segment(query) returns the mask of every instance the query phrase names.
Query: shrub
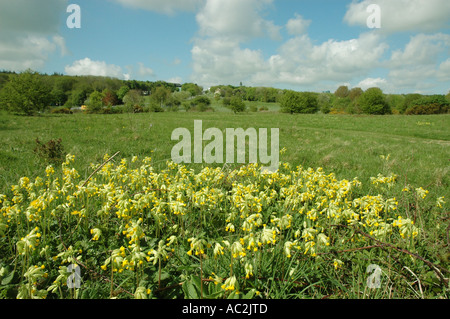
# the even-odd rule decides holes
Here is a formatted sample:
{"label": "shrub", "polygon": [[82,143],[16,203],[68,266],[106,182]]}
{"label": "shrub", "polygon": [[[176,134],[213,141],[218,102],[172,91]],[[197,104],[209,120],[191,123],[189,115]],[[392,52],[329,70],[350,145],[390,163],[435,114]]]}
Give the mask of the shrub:
{"label": "shrub", "polygon": [[291,113],[302,113],[306,114],[307,113],[312,114],[317,112],[319,107],[317,97],[313,93],[307,92],[297,92],[289,90],[285,92],[285,93],[281,99],[280,104],[282,112]]}
{"label": "shrub", "polygon": [[391,110],[381,89],[374,87],[375,88],[370,88],[363,93],[358,99],[358,103],[364,113],[368,114],[379,115],[390,114]]}
{"label": "shrub", "polygon": [[87,112],[90,113],[99,113],[102,111],[103,105],[103,95],[100,91],[95,91],[90,94],[88,99],[86,100]]}
{"label": "shrub", "polygon": [[211,109],[210,104],[211,106],[211,101],[208,97],[204,96],[197,96],[196,98],[191,101],[189,110],[193,110],[203,112],[208,110]]}
{"label": "shrub", "polygon": [[53,114],[73,114],[73,113],[69,108],[65,107],[61,106],[63,107],[56,107],[51,109],[50,113]]}
{"label": "shrub", "polygon": [[39,158],[47,163],[56,164],[60,164],[65,158],[66,154],[63,147],[61,137],[57,140],[50,140],[46,143],[42,143],[37,137],[35,141],[37,146],[34,149],[34,153],[38,155]]}
{"label": "shrub", "polygon": [[245,111],[246,107],[245,103],[240,97],[236,96],[235,96],[233,97],[232,97],[230,102],[230,106],[234,113],[243,112]]}
{"label": "shrub", "polygon": [[258,109],[256,105],[250,105],[249,109],[251,113],[252,112],[258,112]]}
{"label": "shrub", "polygon": [[448,113],[450,109],[450,102],[447,101],[444,95],[435,95],[431,96],[423,97],[412,102],[412,106],[406,110],[405,114],[410,115],[422,115],[441,114]]}

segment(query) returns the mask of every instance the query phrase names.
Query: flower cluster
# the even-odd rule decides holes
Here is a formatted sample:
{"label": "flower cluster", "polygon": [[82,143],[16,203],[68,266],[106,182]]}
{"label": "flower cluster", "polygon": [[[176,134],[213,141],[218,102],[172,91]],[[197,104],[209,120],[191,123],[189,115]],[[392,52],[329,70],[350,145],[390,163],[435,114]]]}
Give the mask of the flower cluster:
{"label": "flower cluster", "polygon": [[[304,168],[299,166],[294,170],[284,162],[277,173],[261,174],[259,164],[250,164],[231,171],[207,167],[198,172],[168,161],[165,168],[158,173],[151,163],[151,158],[122,160],[117,165],[110,161],[86,182],[75,169],[70,167],[75,157],[69,154],[62,166],[62,176],[57,175],[53,166],[46,167],[44,179],[39,177],[33,181],[26,177],[21,178],[18,184],[11,187],[11,196],[0,195],[0,235],[11,239],[16,245],[18,254],[49,262],[75,263],[84,259],[100,258],[98,271],[117,273],[135,272],[166,266],[177,272],[180,260],[201,261],[225,294],[245,286],[242,281],[250,280],[259,271],[264,271],[263,261],[275,257],[291,261],[300,258],[315,258],[345,241],[355,246],[366,239],[358,234],[350,238],[336,226],[354,227],[380,240],[394,238],[405,239],[405,245],[418,236],[419,230],[410,219],[403,215],[396,198],[378,194],[359,195],[362,183],[356,178],[352,180],[338,180],[335,175],[325,173],[322,168]],[[390,188],[396,183],[397,175],[370,178],[375,187],[386,185]],[[67,275],[62,269],[48,290],[56,294]],[[337,271],[345,267],[341,259],[331,258],[328,265]],[[40,255],[38,249],[44,233],[48,234],[46,251]],[[150,291],[150,287],[139,287],[135,294],[141,298]],[[417,197],[424,199],[429,192],[421,188],[416,188]],[[76,245],[88,245],[90,249],[86,252]],[[439,208],[445,203],[442,197],[436,201]],[[296,267],[290,269],[290,276],[295,276]]]}

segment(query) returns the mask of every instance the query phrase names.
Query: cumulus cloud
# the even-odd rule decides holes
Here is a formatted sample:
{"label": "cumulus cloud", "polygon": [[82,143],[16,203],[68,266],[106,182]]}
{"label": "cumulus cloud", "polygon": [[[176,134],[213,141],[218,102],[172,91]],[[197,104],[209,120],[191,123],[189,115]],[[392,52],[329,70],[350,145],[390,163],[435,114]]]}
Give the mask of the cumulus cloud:
{"label": "cumulus cloud", "polygon": [[193,68],[195,81],[204,85],[231,84],[246,80],[252,74],[260,70],[264,65],[264,60],[261,52],[248,49],[241,49],[238,42],[229,39],[217,38],[210,38],[206,39],[198,39],[192,50]]}
{"label": "cumulus cloud", "polygon": [[356,87],[360,87],[361,89],[366,90],[373,87],[377,87],[383,90],[385,90],[387,86],[387,80],[382,78],[366,78],[358,83],[356,86]]}
{"label": "cumulus cloud", "polygon": [[60,25],[60,14],[57,12],[65,12],[68,0],[49,0],[45,1],[23,0],[16,0],[14,1],[0,1],[0,69],[5,69],[19,72],[28,68],[35,69],[41,68],[45,63],[49,55],[59,48],[63,56],[69,53],[66,47],[64,38],[58,34],[58,29]]}
{"label": "cumulus cloud", "polygon": [[150,68],[145,66],[143,63],[139,62],[138,65],[138,75],[142,77],[150,76],[154,76],[155,75],[154,70]]}
{"label": "cumulus cloud", "polygon": [[128,76],[122,72],[122,67],[112,64],[108,64],[103,61],[94,61],[89,58],[84,59],[75,61],[72,65],[65,66],[65,71],[67,75],[86,75],[99,76],[112,77],[124,79]]}
{"label": "cumulus cloud", "polygon": [[376,4],[380,6],[381,12],[381,27],[380,31],[386,33],[404,32],[405,31],[432,32],[440,29],[449,27],[450,1],[446,0],[398,0],[394,1],[390,0],[365,0],[361,1],[353,1],[349,6],[344,18],[344,21],[350,25],[357,25],[367,27],[367,18],[371,15],[367,11],[368,6],[372,4]]}
{"label": "cumulus cloud", "polygon": [[289,34],[294,35],[302,35],[302,34],[306,33],[309,26],[311,24],[311,20],[305,20],[301,15],[297,14],[295,14],[295,18],[289,20],[286,25],[287,30]]}
{"label": "cumulus cloud", "polygon": [[165,1],[157,0],[112,0],[124,6],[138,9],[142,9],[155,12],[160,13],[171,15],[175,14],[177,12],[183,11],[192,12],[196,10],[200,5],[204,3],[204,0],[163,0]]}
{"label": "cumulus cloud", "polygon": [[218,37],[227,37],[235,39],[239,41],[244,41],[250,38],[268,36],[272,39],[280,39],[280,32],[281,27],[277,26],[271,21],[266,20],[261,17],[261,12],[267,5],[272,3],[272,0],[229,0],[225,1],[217,0],[207,0],[206,4],[200,12],[196,15],[197,22],[200,28],[199,32],[201,36]]}
{"label": "cumulus cloud", "polygon": [[403,50],[397,50],[393,51],[390,59],[386,61],[385,66],[389,71],[388,78],[394,87],[399,88],[412,88],[420,90],[428,86],[430,81],[438,80],[439,81],[444,81],[449,79],[449,73],[445,73],[449,68],[450,63],[448,59],[440,63],[442,57],[447,57],[450,50],[450,35],[441,33],[435,34],[418,34],[410,38],[410,40]]}

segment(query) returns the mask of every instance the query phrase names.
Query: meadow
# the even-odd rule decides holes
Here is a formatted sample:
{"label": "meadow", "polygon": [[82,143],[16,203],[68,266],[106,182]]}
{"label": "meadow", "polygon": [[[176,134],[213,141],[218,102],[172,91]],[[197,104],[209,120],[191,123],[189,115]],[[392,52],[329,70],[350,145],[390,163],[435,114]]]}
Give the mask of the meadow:
{"label": "meadow", "polygon": [[[213,112],[173,112],[105,115],[87,114],[26,116],[0,115],[0,236],[0,296],[6,298],[349,298],[449,298],[449,201],[450,115],[411,116],[321,115],[294,115],[278,113],[275,106],[268,111],[234,114],[225,110]],[[280,128],[281,165],[278,174],[260,175],[256,165],[208,165],[202,164],[178,165],[170,162],[173,130],[180,127],[192,129],[196,119],[203,120],[203,128]],[[53,164],[34,153],[37,138],[43,142],[60,139],[66,156],[60,163]],[[81,268],[81,286],[73,288],[67,287],[69,274],[67,267],[76,264]],[[116,156],[99,170],[94,170],[118,152]]]}

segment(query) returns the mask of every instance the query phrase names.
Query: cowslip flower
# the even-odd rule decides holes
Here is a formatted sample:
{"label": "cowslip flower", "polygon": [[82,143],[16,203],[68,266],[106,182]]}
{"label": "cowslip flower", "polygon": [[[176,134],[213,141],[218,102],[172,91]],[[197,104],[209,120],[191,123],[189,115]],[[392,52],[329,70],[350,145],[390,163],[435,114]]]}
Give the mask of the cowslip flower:
{"label": "cowslip flower", "polygon": [[442,205],[446,203],[444,200],[444,196],[437,198],[436,203],[436,205],[438,208],[442,208]]}
{"label": "cowslip flower", "polygon": [[98,241],[100,236],[101,236],[102,232],[101,230],[97,228],[94,228],[90,230],[90,232],[93,236],[92,240],[94,241]]}
{"label": "cowslip flower", "polygon": [[227,278],[224,283],[224,284],[220,287],[226,291],[231,291],[236,289],[237,281],[236,277],[234,276]]}
{"label": "cowslip flower", "polygon": [[429,192],[428,190],[425,190],[421,187],[417,188],[416,189],[416,194],[423,199],[426,197]]}

